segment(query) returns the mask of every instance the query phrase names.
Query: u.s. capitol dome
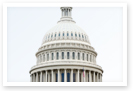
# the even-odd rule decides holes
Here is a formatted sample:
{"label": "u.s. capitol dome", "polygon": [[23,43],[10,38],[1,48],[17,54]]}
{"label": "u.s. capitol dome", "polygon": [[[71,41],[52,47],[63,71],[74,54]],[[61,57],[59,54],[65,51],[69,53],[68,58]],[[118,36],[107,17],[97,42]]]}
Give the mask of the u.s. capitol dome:
{"label": "u.s. capitol dome", "polygon": [[50,29],[44,36],[41,46],[38,50],[36,54],[37,62],[36,60],[36,65],[35,65],[31,68],[30,73],[31,82],[102,82],[102,75],[103,71],[101,67],[102,66],[97,65],[96,60],[97,53],[91,45],[88,36],[83,29],[76,25],[76,22],[72,19],[71,15],[72,11],[72,7],[61,7],[61,18],[57,23],[57,25]]}

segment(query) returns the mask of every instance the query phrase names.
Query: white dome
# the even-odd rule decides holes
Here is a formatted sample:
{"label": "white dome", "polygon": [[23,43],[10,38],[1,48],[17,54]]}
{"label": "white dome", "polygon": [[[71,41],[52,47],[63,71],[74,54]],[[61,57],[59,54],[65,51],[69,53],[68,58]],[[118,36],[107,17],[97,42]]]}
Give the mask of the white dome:
{"label": "white dome", "polygon": [[68,21],[64,20],[66,21],[61,21],[57,23],[57,25],[50,29],[45,35],[43,39],[42,45],[46,42],[54,40],[63,40],[61,39],[68,40],[70,39],[73,40],[71,39],[75,40],[79,40],[88,42],[90,45],[89,39],[87,35],[83,29],[82,29],[78,26],[77,26],[75,22],[71,21]]}

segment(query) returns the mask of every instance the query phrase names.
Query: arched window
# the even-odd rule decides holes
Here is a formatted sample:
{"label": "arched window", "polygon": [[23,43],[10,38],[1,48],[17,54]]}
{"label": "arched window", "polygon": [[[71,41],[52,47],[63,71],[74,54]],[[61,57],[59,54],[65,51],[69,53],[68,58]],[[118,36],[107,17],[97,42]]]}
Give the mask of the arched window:
{"label": "arched window", "polygon": [[82,55],[83,61],[84,59],[84,52]]}
{"label": "arched window", "polygon": [[71,36],[73,36],[73,33],[71,33]]}
{"label": "arched window", "polygon": [[60,37],[60,32],[59,35]]}
{"label": "arched window", "polygon": [[51,39],[53,36],[54,35],[51,35]]}
{"label": "arched window", "polygon": [[52,53],[52,60],[54,60],[54,53]]}
{"label": "arched window", "polygon": [[75,32],[75,37],[77,37],[77,34]]}
{"label": "arched window", "polygon": [[47,61],[49,61],[49,54],[47,54]]}
{"label": "arched window", "polygon": [[79,36],[80,38],[80,33]]}
{"label": "arched window", "polygon": [[67,36],[69,36],[69,33],[67,33]]}
{"label": "arched window", "polygon": [[80,53],[78,53],[78,60],[80,60]]}
{"label": "arched window", "polygon": [[57,52],[56,58],[58,61],[59,57],[59,53]]}
{"label": "arched window", "polygon": [[62,59],[64,59],[64,52],[62,52]]}
{"label": "arched window", "polygon": [[64,37],[64,32],[63,35]]}
{"label": "arched window", "polygon": [[75,53],[73,51],[73,59],[75,59]]}
{"label": "arched window", "polygon": [[56,38],[56,33],[55,36]]}
{"label": "arched window", "polygon": [[87,55],[87,62],[88,60],[88,53]]}
{"label": "arched window", "polygon": [[83,34],[82,37],[83,38],[84,38]]}
{"label": "arched window", "polygon": [[69,59],[69,52],[67,52],[67,59]]}

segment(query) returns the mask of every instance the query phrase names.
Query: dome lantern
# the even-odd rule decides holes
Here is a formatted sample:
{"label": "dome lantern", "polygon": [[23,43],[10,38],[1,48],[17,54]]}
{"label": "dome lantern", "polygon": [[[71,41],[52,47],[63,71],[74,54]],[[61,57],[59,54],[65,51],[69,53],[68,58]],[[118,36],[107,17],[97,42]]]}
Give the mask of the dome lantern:
{"label": "dome lantern", "polygon": [[73,21],[71,15],[72,17],[72,7],[63,7],[59,8],[61,9],[61,16],[60,21],[57,22],[67,21],[70,21],[75,23],[75,21]]}

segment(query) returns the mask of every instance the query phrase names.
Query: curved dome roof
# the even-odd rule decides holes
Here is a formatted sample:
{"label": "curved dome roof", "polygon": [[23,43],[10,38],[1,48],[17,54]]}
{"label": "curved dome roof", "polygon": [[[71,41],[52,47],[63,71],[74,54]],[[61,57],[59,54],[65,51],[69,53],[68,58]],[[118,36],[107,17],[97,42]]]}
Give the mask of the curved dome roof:
{"label": "curved dome roof", "polygon": [[[58,21],[57,25],[50,29],[45,35],[42,42],[42,46],[45,42],[51,41],[64,39],[65,40],[71,40],[69,39],[74,40],[79,40],[88,42],[90,45],[89,39],[87,35],[84,30],[80,28],[80,27],[76,25],[75,21],[71,18],[71,9],[73,8],[69,7],[62,7],[61,9],[62,13],[62,17],[61,17],[60,21]],[[64,11],[67,10],[68,10],[68,12]]]}

